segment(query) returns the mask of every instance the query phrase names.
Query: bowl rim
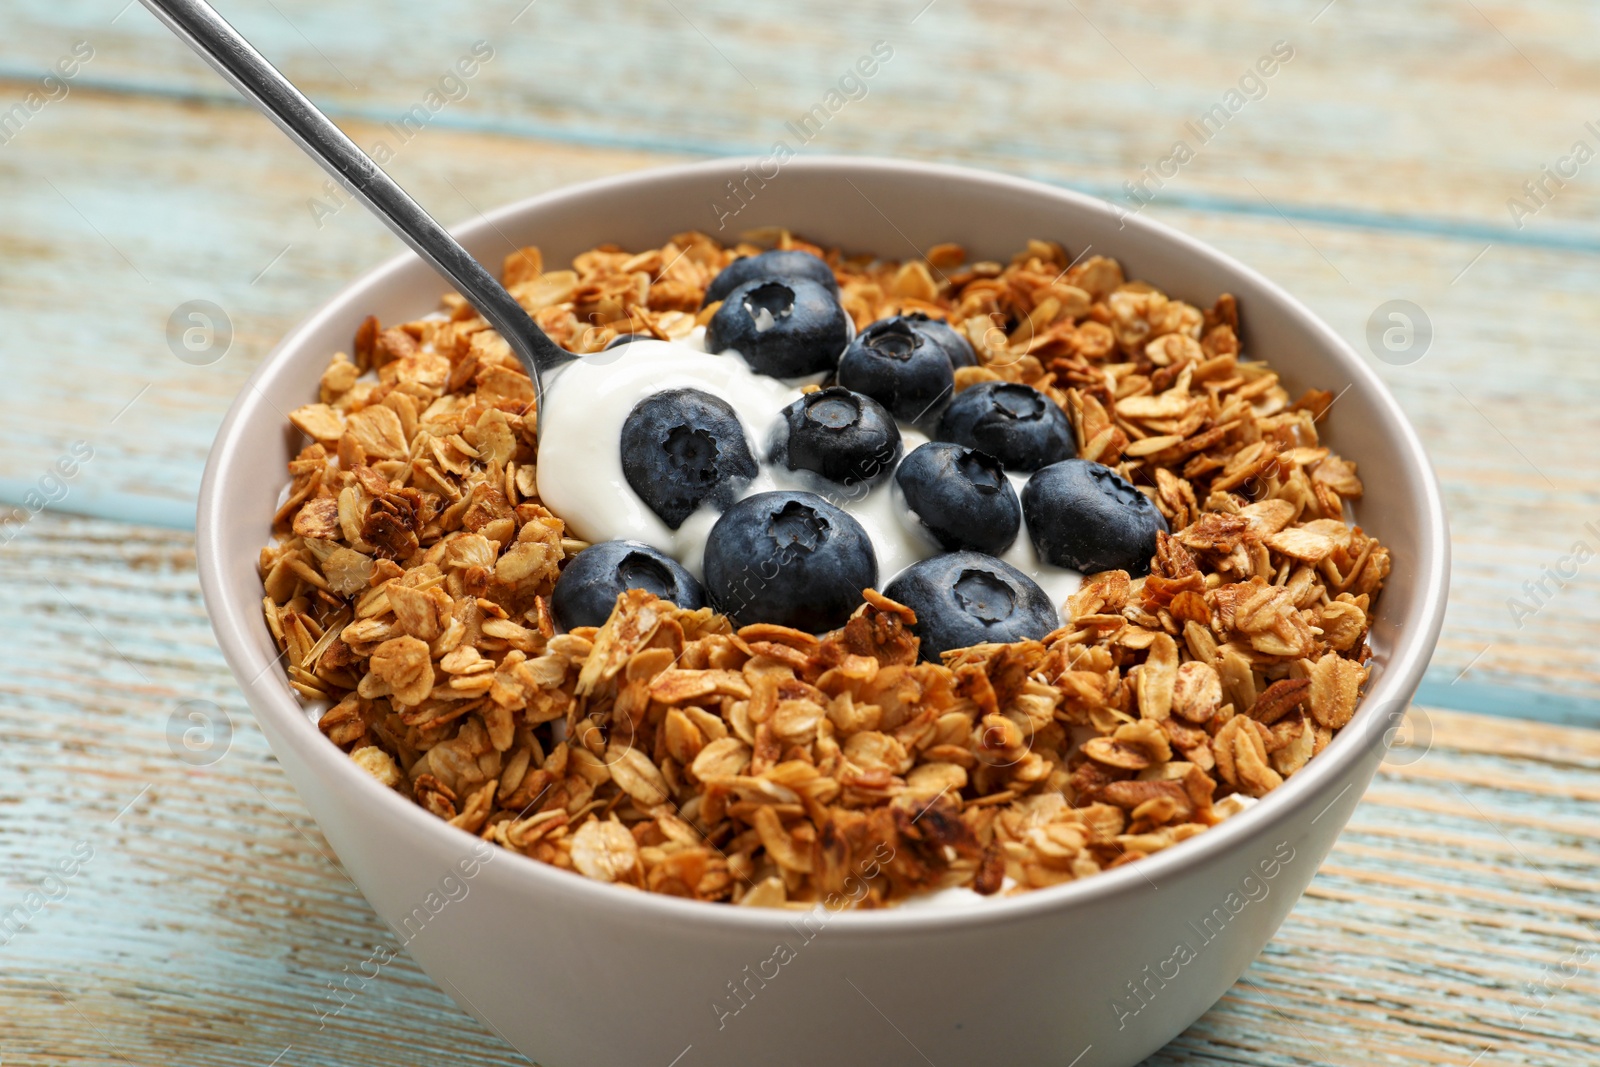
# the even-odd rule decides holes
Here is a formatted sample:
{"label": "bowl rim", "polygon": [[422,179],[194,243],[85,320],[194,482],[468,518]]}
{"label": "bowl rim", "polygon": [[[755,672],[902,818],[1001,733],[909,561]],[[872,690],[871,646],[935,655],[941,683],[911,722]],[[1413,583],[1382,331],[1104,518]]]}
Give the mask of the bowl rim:
{"label": "bowl rim", "polygon": [[[1402,440],[1399,461],[1423,487],[1416,581],[1422,589],[1413,618],[1404,622],[1388,663],[1382,664],[1355,715],[1326,750],[1256,804],[1189,840],[1127,865],[1086,878],[968,907],[828,911],[828,925],[861,937],[1010,924],[1099,902],[1194,870],[1269,835],[1287,823],[1304,800],[1354,769],[1393,728],[1385,709],[1408,706],[1442,629],[1450,565],[1447,519],[1437,479],[1418,434],[1377,374],[1334,330],[1282,287],[1228,254],[1152,218],[1121,212],[1111,202],[1070,189],[978,168],[873,157],[809,155],[787,161],[785,170],[887,178],[932,176],[998,193],[1054,199],[1080,210],[1121,214],[1122,224],[1179,247],[1185,255],[1242,273],[1290,314],[1357,385],[1369,391]],[[262,661],[248,633],[262,624],[258,599],[235,600],[229,590],[222,554],[227,548],[219,487],[241,445],[240,428],[266,402],[264,384],[283,374],[288,356],[361,292],[382,286],[418,262],[416,254],[404,250],[354,279],[288,332],[254,370],[223,418],[206,463],[197,505],[196,552],[202,594],[220,647],[254,714],[272,719],[277,733],[311,771],[355,790],[376,819],[393,819],[442,850],[476,839],[375,781],[318,731],[288,687],[255,684],[276,661]],[[726,934],[733,931],[781,933],[805,910],[748,908],[682,899],[603,883],[515,853],[513,862],[494,865],[495,878],[530,896],[629,915],[634,920],[658,919]],[[738,173],[751,157],[728,157],[645,169],[563,187],[509,203],[450,229],[467,241],[534,211],[673,178]],[[1349,791],[1351,782],[1323,809],[1324,814]]]}

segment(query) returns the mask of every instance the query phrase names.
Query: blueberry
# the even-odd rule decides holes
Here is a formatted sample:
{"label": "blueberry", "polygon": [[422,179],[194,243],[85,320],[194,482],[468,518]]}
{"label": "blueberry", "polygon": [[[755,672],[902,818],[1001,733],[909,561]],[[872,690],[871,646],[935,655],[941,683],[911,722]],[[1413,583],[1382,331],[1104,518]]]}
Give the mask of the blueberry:
{"label": "blueberry", "polygon": [[993,554],[1004,552],[1015,540],[1021,525],[1021,510],[1016,493],[998,461],[982,451],[953,443],[929,442],[912,451],[899,466],[894,479],[904,498],[909,520],[922,526],[947,551],[970,549]]}
{"label": "blueberry", "polygon": [[694,609],[704,605],[704,595],[699,583],[681,564],[649,545],[632,540],[614,540],[595,544],[580,552],[563,569],[553,591],[552,606],[557,620],[565,628],[602,625],[609,616],[619,595],[628,589],[642,589],[683,608]]}
{"label": "blueberry", "polygon": [[914,629],[921,639],[921,653],[924,659],[937,659],[941,653],[978,644],[1040,639],[1059,626],[1059,617],[1048,596],[1031,578],[1007,563],[981,552],[961,551],[927,558],[910,566],[889,583],[883,595],[911,608],[918,616]]}
{"label": "blueberry", "polygon": [[838,285],[832,270],[822,259],[807,252],[795,250],[773,250],[754,256],[737,259],[719,273],[707,288],[702,307],[726,298],[733,289],[752,281],[802,279],[813,281],[837,295]]}
{"label": "blueberry", "polygon": [[1105,465],[1074,459],[1049,465],[1030,476],[1021,497],[1029,534],[1038,555],[1044,562],[1089,574],[1109,570],[1123,570],[1136,577],[1146,575],[1156,549],[1157,533],[1168,531],[1167,521],[1150,498]]}
{"label": "blueberry", "polygon": [[877,562],[870,539],[861,525],[851,516],[813,493],[781,491],[756,494],[736,503],[718,519],[707,537],[704,558],[704,582],[713,604],[739,624],[770,623],[818,633],[842,626],[862,600],[862,591],[877,582]]}
{"label": "blueberry", "polygon": [[912,312],[900,318],[916,324],[917,328],[944,348],[954,367],[973,366],[977,365],[977,358],[970,343],[944,320],[935,319],[921,312]]}
{"label": "blueberry", "polygon": [[886,410],[871,398],[837,386],[809,393],[784,408],[771,458],[791,470],[809,470],[841,485],[875,484],[887,477],[902,454],[902,441],[898,426]]}
{"label": "blueberry", "polygon": [[675,529],[703,504],[722,508],[732,503],[738,489],[756,475],[759,470],[734,409],[724,401],[700,390],[680,388],[659,392],[638,403],[626,419],[621,436],[621,454],[624,476],[637,495],[670,527]]}
{"label": "blueberry", "polygon": [[1026,385],[991,380],[971,387],[958,394],[944,413],[937,437],[983,450],[998,459],[1007,470],[1031,471],[1074,455],[1072,426],[1064,410],[1045,394]]}
{"label": "blueberry", "polygon": [[807,279],[757,280],[745,283],[732,291],[709,322],[706,334],[707,350],[717,354],[733,348],[759,373],[779,378],[792,378],[834,370],[850,338],[851,322],[831,290]]}
{"label": "blueberry", "polygon": [[969,364],[973,357],[965,342],[946,325],[918,314],[877,321],[863,330],[848,346],[838,364],[838,383],[877,399],[902,421],[914,424],[936,420],[939,412],[949,401],[954,389],[953,355],[963,350]]}

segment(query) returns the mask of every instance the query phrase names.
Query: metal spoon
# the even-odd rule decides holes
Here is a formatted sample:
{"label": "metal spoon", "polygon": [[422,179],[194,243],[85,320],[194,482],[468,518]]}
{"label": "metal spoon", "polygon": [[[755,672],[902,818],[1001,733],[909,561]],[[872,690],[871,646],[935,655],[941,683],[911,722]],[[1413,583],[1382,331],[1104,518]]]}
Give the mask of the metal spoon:
{"label": "metal spoon", "polygon": [[145,7],[204,59],[425,260],[446,278],[507,342],[532,379],[540,407],[544,400],[544,374],[577,357],[558,346],[542,331],[503,286],[389,176],[204,0],[142,0]]}

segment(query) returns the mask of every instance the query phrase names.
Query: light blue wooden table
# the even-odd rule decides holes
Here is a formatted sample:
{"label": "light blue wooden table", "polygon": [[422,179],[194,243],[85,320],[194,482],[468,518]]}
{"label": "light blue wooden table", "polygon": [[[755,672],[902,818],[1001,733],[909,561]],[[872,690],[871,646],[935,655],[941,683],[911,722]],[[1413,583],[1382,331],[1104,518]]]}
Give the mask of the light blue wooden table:
{"label": "light blue wooden table", "polygon": [[[764,153],[880,40],[894,53],[802,151],[882,154],[985,166],[1111,197],[1214,243],[1284,283],[1371,358],[1431,446],[1452,514],[1456,566],[1448,625],[1413,719],[1417,743],[1388,764],[1311,890],[1244,981],[1153,1064],[1595,1064],[1600,1018],[1600,642],[1600,157],[1600,8],[1577,0],[1183,4],[1175,0],[600,2],[231,0],[221,8],[364,145],[390,140],[395,174],[444,220],[588,177],[724,153]],[[452,1064],[521,1062],[402,958],[358,999],[328,1019],[328,988],[390,936],[343,874],[262,741],[213,645],[193,577],[192,506],[207,446],[230,399],[271,344],[299,317],[398,245],[144,13],[126,0],[26,0],[9,5],[0,35],[0,328],[0,751],[0,1064]],[[191,352],[173,315],[198,300],[220,307],[227,329]],[[1421,331],[1399,353],[1382,345],[1380,307],[1408,300]],[[219,726],[203,759],[176,757],[197,701]],[[485,59],[471,78],[448,78],[475,46]],[[1239,92],[1227,123],[1199,123]],[[1272,77],[1250,73],[1277,49]]]}

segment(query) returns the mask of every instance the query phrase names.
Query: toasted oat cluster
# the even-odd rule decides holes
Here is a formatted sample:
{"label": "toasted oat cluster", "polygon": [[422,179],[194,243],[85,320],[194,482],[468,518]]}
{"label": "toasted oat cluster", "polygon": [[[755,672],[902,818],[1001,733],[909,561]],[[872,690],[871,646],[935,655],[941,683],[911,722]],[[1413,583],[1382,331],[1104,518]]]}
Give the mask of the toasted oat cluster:
{"label": "toasted oat cluster", "polygon": [[[328,703],[319,727],[364,770],[450,823],[502,846],[598,880],[708,901],[775,906],[881,907],[941,887],[1013,893],[1075,879],[1149,855],[1194,835],[1298,771],[1351,719],[1367,674],[1369,609],[1391,567],[1388,551],[1342,516],[1363,490],[1353,466],[1319,445],[1316,424],[1336,398],[1318,390],[1292,400],[1267,364],[1242,358],[1233,298],[1202,311],[1124,277],[1117,261],[1097,256],[1073,263],[1059,245],[1033,241],[1009,263],[972,262],[950,244],[904,263],[840,255],[775,231],[762,240],[826,257],[856,325],[915,310],[947,320],[973,343],[980,365],[958,370],[957,388],[1000,378],[1038,387],[1071,413],[1080,457],[1109,465],[1151,496],[1169,522],[1148,576],[1092,574],[1064,608],[1071,622],[1040,641],[974,647],[921,663],[910,611],[872,591],[846,627],[821,637],[771,625],[734,626],[709,608],[687,612],[639,590],[625,594],[604,626],[557,634],[548,599],[564,560],[585,549],[536,498],[534,391],[504,342],[456,295],[445,298],[446,314],[384,328],[370,317],[321,378],[320,398],[289,417],[312,441],[289,465],[292,484],[261,562],[266,620],[285,654],[290,682],[306,699]],[[592,352],[622,332],[679,340],[711,315],[699,302],[717,271],[754,245],[728,247],[693,232],[639,254],[602,246],[551,272],[531,247],[507,259],[506,283],[543,329],[569,348]]]}

